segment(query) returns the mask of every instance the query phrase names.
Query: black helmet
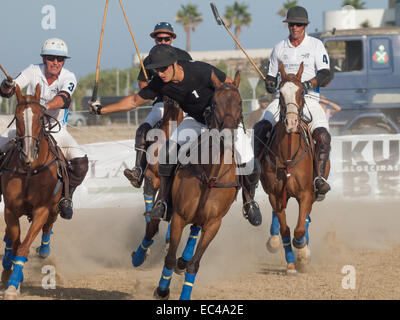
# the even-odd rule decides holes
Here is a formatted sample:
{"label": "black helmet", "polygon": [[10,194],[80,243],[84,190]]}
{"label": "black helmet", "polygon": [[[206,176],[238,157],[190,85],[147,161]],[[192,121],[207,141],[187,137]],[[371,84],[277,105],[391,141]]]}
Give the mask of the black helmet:
{"label": "black helmet", "polygon": [[292,7],[288,10],[286,19],[282,22],[293,23],[297,23],[308,24],[310,23],[308,19],[308,14],[305,8],[300,6],[295,6],[293,7]]}
{"label": "black helmet", "polygon": [[169,45],[163,44],[159,44],[161,45],[156,45],[150,50],[149,57],[149,63],[150,64],[146,65],[146,69],[152,69],[165,67],[171,65],[176,61],[178,60],[177,57],[175,50]]}

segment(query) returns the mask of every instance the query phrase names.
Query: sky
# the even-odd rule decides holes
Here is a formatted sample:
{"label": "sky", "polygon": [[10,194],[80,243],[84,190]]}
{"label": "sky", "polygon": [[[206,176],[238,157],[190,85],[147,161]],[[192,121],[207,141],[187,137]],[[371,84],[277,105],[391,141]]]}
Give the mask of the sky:
{"label": "sky", "polygon": [[[1,42],[0,47],[0,63],[12,77],[31,64],[41,62],[40,51],[43,43],[47,38],[58,37],[67,42],[70,58],[64,66],[77,75],[78,79],[96,71],[101,29],[106,0],[13,0],[2,2],[0,13]],[[174,21],[175,16],[181,5],[196,4],[203,20],[191,37],[192,51],[230,50],[234,48],[234,41],[224,27],[216,24],[208,0],[122,0],[123,5],[140,53],[149,52],[154,43],[149,34],[153,31],[155,24],[161,21],[171,22],[177,35],[173,45],[185,49],[186,35],[182,26]],[[277,13],[286,0],[239,0],[239,2],[247,4],[252,20],[250,27],[244,27],[239,39],[242,46],[246,49],[271,48],[281,40],[287,37],[288,32]],[[136,52],[133,41],[126,23],[118,0],[109,0],[104,32],[100,66],[101,70],[117,68],[122,69],[132,67],[133,56]],[[343,0],[299,0],[299,4],[307,9],[310,22],[307,31],[323,30],[323,11],[340,10]],[[388,0],[364,0],[366,9],[388,8]],[[235,0],[213,0],[222,18],[226,7],[233,4]]]}

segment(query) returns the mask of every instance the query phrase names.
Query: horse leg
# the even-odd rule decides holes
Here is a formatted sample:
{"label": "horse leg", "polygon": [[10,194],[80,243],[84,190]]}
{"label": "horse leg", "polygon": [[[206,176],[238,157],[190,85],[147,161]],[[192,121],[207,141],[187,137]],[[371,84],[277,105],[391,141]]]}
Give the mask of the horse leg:
{"label": "horse leg", "polygon": [[146,225],[146,232],[144,238],[143,238],[141,243],[137,249],[137,250],[132,253],[132,264],[134,267],[138,267],[142,265],[147,257],[150,246],[153,244],[154,240],[152,239],[157,232],[160,221],[161,220],[151,219]]}
{"label": "horse leg", "polygon": [[275,253],[279,250],[280,242],[280,236],[279,238],[280,230],[279,221],[275,211],[272,211],[272,222],[270,228],[270,236],[266,244],[267,248],[267,250],[271,253]]}
{"label": "horse leg", "polygon": [[307,245],[308,243],[306,235],[306,221],[308,218],[311,211],[312,203],[312,195],[308,195],[303,197],[298,200],[299,204],[299,215],[296,227],[294,231],[294,235],[293,242],[294,247],[298,249],[297,256],[297,262],[300,267],[308,263],[310,255],[309,249]]}
{"label": "horse leg", "polygon": [[194,251],[198,237],[198,235],[201,229],[201,227],[194,225],[193,224],[190,228],[191,230],[187,243],[183,252],[182,256],[178,259],[177,266],[175,269],[175,273],[180,274],[182,274],[186,269],[187,264],[188,262],[193,256]]}
{"label": "horse leg", "polygon": [[57,218],[57,214],[50,214],[48,220],[45,224],[42,229],[42,236],[41,243],[40,247],[36,248],[36,251],[42,259],[47,258],[50,254],[50,238],[53,233],[52,229],[53,225]]}
{"label": "horse leg", "polygon": [[191,294],[194,284],[197,273],[199,269],[200,261],[205,251],[212,240],[213,240],[219,229],[222,221],[222,219],[218,219],[211,224],[204,226],[199,242],[194,255],[188,263],[187,268],[185,274],[185,278],[180,298],[180,300],[191,300]]}
{"label": "horse leg", "polygon": [[5,298],[7,298],[10,296],[16,296],[17,291],[21,282],[23,282],[23,270],[24,264],[28,261],[27,257],[29,253],[29,248],[47,219],[49,213],[49,209],[45,207],[37,208],[33,213],[33,220],[24,240],[18,247],[16,253],[14,257],[14,264],[13,271],[8,282],[8,289],[7,287]]}
{"label": "horse leg", "polygon": [[297,273],[294,262],[295,262],[295,257],[294,253],[292,249],[291,242],[290,229],[287,225],[285,210],[280,211],[282,212],[276,212],[276,214],[278,218],[280,227],[280,231],[285,252],[285,259],[287,263],[287,269],[286,271],[287,275],[296,275]]}
{"label": "horse leg", "polygon": [[[144,195],[145,207],[145,211],[146,213],[151,211],[154,203],[154,197],[156,192],[154,188],[153,181],[153,180],[146,172],[144,180],[143,195]],[[148,223],[150,222],[150,218],[146,217],[146,222]]]}
{"label": "horse leg", "polygon": [[180,215],[174,212],[173,217],[171,224],[171,231],[170,244],[168,252],[166,256],[162,274],[160,279],[159,284],[154,293],[154,297],[157,299],[169,299],[169,288],[173,273],[176,266],[176,252],[178,248],[181,238],[183,230],[186,224]]}
{"label": "horse leg", "polygon": [[4,212],[6,224],[7,226],[5,231],[4,242],[6,243],[4,256],[2,262],[3,269],[1,277],[1,281],[6,288],[9,279],[12,273],[13,259],[17,249],[20,244],[20,226],[18,218],[15,217],[8,208],[5,208],[5,212]]}

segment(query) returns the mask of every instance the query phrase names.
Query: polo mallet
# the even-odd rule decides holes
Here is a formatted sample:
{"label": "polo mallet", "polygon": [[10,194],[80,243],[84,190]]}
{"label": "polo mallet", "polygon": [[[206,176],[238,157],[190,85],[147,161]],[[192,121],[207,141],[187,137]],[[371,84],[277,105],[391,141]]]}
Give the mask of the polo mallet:
{"label": "polo mallet", "polygon": [[104,30],[105,21],[107,13],[108,6],[109,0],[106,0],[106,3],[103,18],[101,32],[99,47],[98,52],[97,65],[96,69],[95,82],[92,95],[91,101],[95,101],[97,100],[98,82],[99,78],[100,62],[102,46]]}
{"label": "polo mallet", "polygon": [[223,20],[220,16],[219,14],[216,6],[215,3],[211,2],[210,5],[217,23],[219,25],[221,25],[222,24],[229,33],[233,39],[243,52],[245,54],[249,61],[255,69],[259,74],[264,81],[266,80],[265,76],[263,74],[256,65],[252,59],[248,55],[237,39],[234,35],[226,25]]}
{"label": "polo mallet", "polygon": [[13,81],[13,78],[8,75],[8,74],[1,64],[0,63],[0,68],[3,72],[5,75],[7,79],[7,80],[12,81]]}
{"label": "polo mallet", "polygon": [[121,0],[119,0],[120,5],[124,15],[126,23],[127,23],[132,39],[134,43],[135,48],[140,62],[141,66],[142,69],[147,82],[148,82],[148,76],[145,67],[144,67],[142,59],[138,48],[136,42],[131,28],[128,20],[123,6]]}

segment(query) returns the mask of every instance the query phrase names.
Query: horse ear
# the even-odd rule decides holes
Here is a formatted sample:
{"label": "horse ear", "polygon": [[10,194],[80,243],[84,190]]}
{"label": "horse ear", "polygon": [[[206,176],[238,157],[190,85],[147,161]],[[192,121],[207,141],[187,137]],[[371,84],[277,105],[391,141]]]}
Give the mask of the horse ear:
{"label": "horse ear", "polygon": [[301,79],[304,68],[304,62],[301,62],[299,69],[296,75],[296,76],[300,81]]}
{"label": "horse ear", "polygon": [[23,98],[19,85],[16,85],[15,91],[18,103],[19,101],[20,103],[23,99]]}
{"label": "horse ear", "polygon": [[285,71],[284,66],[282,62],[283,61],[280,61],[279,68],[280,74],[281,72],[281,77],[282,79],[286,79],[287,75]]}
{"label": "horse ear", "polygon": [[234,80],[233,83],[232,83],[235,88],[238,88],[240,83],[240,72],[238,69],[235,74]]}
{"label": "horse ear", "polygon": [[40,95],[41,91],[39,83],[36,85],[35,92],[35,97],[36,101],[40,101]]}
{"label": "horse ear", "polygon": [[211,76],[211,80],[215,88],[221,88],[219,87],[223,86],[223,84],[218,78],[212,70]]}

